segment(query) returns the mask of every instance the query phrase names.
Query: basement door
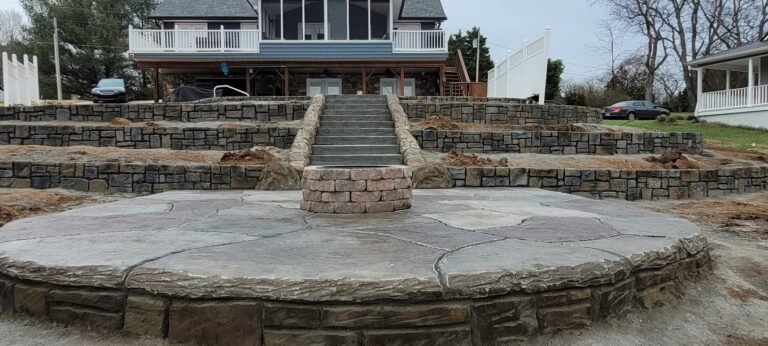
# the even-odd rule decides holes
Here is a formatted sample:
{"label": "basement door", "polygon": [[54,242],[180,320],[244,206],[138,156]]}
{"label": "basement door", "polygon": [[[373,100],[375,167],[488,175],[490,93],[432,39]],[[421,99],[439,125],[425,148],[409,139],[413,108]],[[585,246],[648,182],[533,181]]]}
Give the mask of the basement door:
{"label": "basement door", "polygon": [[334,78],[311,78],[307,80],[306,84],[307,96],[311,97],[319,94],[328,95],[342,95],[342,80]]}
{"label": "basement door", "polygon": [[[400,91],[400,80],[396,78],[383,78],[380,80],[381,88],[381,95],[399,95]],[[415,96],[415,79],[405,79],[405,88],[404,96]]]}

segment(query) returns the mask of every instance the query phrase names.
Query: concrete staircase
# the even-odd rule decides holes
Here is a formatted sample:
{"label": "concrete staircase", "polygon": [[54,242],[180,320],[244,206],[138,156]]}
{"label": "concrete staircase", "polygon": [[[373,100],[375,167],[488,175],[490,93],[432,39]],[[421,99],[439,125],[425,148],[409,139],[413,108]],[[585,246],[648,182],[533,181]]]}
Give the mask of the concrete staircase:
{"label": "concrete staircase", "polygon": [[319,131],[312,152],[311,165],[334,166],[365,166],[398,165],[404,164],[395,133],[394,124],[384,96],[355,96],[327,96],[326,108],[324,114],[321,118]]}

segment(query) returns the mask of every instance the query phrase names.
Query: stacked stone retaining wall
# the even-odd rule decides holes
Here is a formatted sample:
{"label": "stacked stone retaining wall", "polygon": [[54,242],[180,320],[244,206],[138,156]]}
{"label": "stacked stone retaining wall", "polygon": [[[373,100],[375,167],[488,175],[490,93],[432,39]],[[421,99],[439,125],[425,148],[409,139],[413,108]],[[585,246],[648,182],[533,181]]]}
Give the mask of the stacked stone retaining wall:
{"label": "stacked stone retaining wall", "polygon": [[259,146],[271,146],[279,148],[289,148],[292,144],[299,128],[283,128],[267,126],[188,127],[120,127],[107,125],[55,124],[36,125],[26,124],[0,124],[0,145],[41,145],[58,147],[73,146],[111,147],[143,149],[203,150],[239,150]]}
{"label": "stacked stone retaining wall", "polygon": [[155,121],[197,122],[210,121],[234,121],[267,122],[289,121],[302,119],[310,104],[308,101],[262,102],[241,102],[210,104],[180,103],[152,104],[104,104],[39,106],[25,107],[6,107],[0,108],[0,120],[39,121],[80,121],[109,122],[115,118],[124,118],[134,122]]}
{"label": "stacked stone retaining wall", "polygon": [[457,187],[532,187],[601,199],[612,198],[635,200],[691,199],[713,197],[735,194],[762,192],[768,190],[768,165],[748,167],[695,170],[638,170],[616,169],[538,169],[516,168],[448,167]]}
{"label": "stacked stone retaining wall", "polygon": [[656,154],[672,149],[678,149],[684,153],[698,155],[703,151],[703,135],[696,133],[607,133],[528,131],[501,131],[495,132],[432,130],[410,130],[423,150],[449,152],[453,150],[468,152],[497,153],[529,153],[567,155],[595,155]]}
{"label": "stacked stone retaining wall", "polygon": [[600,110],[586,107],[550,105],[538,105],[490,102],[440,102],[424,100],[401,100],[401,105],[412,122],[417,122],[431,116],[439,116],[450,117],[453,121],[469,123],[519,125],[533,124],[544,125],[559,125],[579,123],[592,123],[597,124],[602,123],[602,116]]}

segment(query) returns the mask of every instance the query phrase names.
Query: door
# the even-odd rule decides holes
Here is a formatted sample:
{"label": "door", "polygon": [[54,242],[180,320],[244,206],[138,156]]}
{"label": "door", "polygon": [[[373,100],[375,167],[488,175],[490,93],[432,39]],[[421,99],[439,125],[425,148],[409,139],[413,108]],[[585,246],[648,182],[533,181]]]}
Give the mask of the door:
{"label": "door", "polygon": [[[380,81],[380,95],[400,95],[400,80],[395,78],[382,78]],[[405,79],[404,96],[415,96],[415,79]]]}
{"label": "door", "polygon": [[316,78],[314,79],[307,79],[307,96],[313,96],[321,94],[326,95],[342,95],[342,80],[333,78]]}

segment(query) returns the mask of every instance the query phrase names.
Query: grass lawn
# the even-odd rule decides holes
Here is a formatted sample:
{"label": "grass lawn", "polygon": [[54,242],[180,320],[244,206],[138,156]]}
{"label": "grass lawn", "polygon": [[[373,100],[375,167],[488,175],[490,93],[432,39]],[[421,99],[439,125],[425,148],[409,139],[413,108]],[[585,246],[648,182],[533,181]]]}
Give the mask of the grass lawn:
{"label": "grass lawn", "polygon": [[629,122],[626,120],[604,120],[605,125],[620,125],[634,127],[644,129],[649,131],[666,132],[689,132],[702,133],[707,144],[744,149],[755,149],[762,152],[768,152],[768,130],[753,129],[734,127],[719,124],[709,123],[694,123],[693,121],[679,120],[675,123],[662,123],[655,120],[640,120]]}

